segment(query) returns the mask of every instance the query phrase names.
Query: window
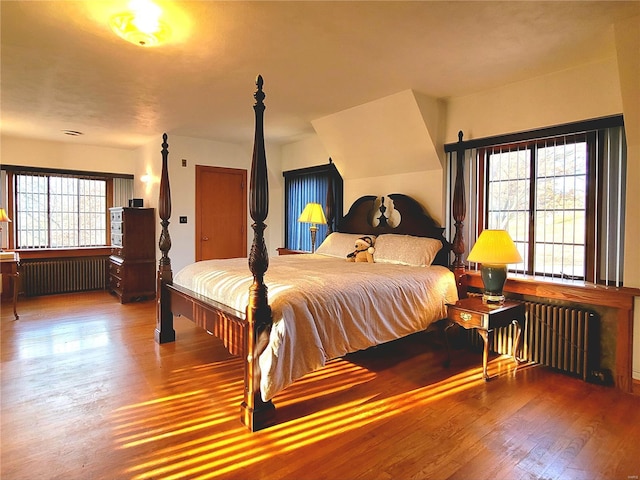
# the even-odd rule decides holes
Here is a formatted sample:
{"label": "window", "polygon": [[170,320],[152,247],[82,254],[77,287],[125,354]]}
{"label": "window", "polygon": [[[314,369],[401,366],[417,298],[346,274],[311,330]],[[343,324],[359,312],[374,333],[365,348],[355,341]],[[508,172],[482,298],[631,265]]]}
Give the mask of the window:
{"label": "window", "polygon": [[298,218],[307,203],[314,202],[323,205],[325,211],[325,215],[329,216],[327,209],[327,195],[330,188],[334,198],[334,225],[318,225],[316,246],[322,243],[327,234],[334,228],[342,214],[342,206],[343,187],[342,178],[330,159],[329,164],[284,172],[285,182],[285,247],[298,250],[311,251],[311,237],[308,224],[297,222]]}
{"label": "window", "polygon": [[45,249],[104,246],[108,244],[107,229],[107,212],[110,200],[131,194],[133,176],[121,176],[114,178],[112,175],[59,171],[47,171],[35,168],[3,166],[6,171],[6,184],[11,198],[5,197],[13,214],[12,232],[13,244],[18,249]]}
{"label": "window", "polygon": [[513,267],[531,274],[585,279],[586,206],[587,202],[587,135],[549,138],[543,141],[479,149],[479,161],[485,165],[487,191],[486,202],[487,219],[485,223],[487,228],[508,230],[524,260],[522,264]]}
{"label": "window", "polygon": [[16,244],[18,248],[54,248],[100,246],[106,244],[106,181],[102,179],[92,179],[69,176],[25,174],[17,174],[15,178],[16,184]]}
{"label": "window", "polygon": [[621,285],[622,280],[626,151],[622,116],[602,119],[503,137],[467,142],[464,149],[468,203],[467,230],[464,235],[471,246],[483,228],[508,230],[521,254],[524,262],[509,267],[513,271],[552,279],[575,280]]}

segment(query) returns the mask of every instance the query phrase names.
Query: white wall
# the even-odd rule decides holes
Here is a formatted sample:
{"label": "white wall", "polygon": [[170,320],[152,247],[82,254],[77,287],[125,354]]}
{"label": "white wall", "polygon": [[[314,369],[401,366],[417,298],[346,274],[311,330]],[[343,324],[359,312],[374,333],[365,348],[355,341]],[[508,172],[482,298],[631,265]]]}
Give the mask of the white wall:
{"label": "white wall", "polygon": [[440,225],[444,225],[444,219],[442,213],[443,190],[442,185],[442,170],[423,171],[393,175],[346,180],[344,182],[344,209],[347,210],[356,199],[364,195],[373,195],[382,196],[395,193],[401,193],[411,196],[421,204],[425,209]]}
{"label": "white wall", "polygon": [[[112,173],[134,174],[134,196],[143,199],[145,206],[155,208],[157,221],[156,236],[158,240],[160,231],[160,220],[157,211],[162,158],[161,153],[162,138],[159,134],[158,139],[136,150],[129,150],[81,145],[69,143],[34,140],[18,137],[2,136],[0,153],[3,164]],[[174,272],[195,260],[195,165],[207,165],[247,170],[249,176],[253,145],[241,145],[210,141],[182,136],[170,136],[168,140],[169,146],[169,170],[172,201],[172,213],[169,226],[172,245],[170,255]],[[280,146],[267,146],[267,153],[270,194],[270,208],[264,237],[271,256],[276,254],[276,248],[283,245],[283,185]],[[252,222],[248,216],[247,240],[249,252],[253,237]],[[188,224],[182,224],[178,222],[179,216],[187,216]],[[187,167],[181,167],[182,158],[187,160]],[[145,183],[141,180],[145,175],[151,180]],[[158,249],[157,258],[161,255]]]}
{"label": "white wall", "polygon": [[445,152],[440,153],[444,110],[437,99],[409,90],[401,92],[329,115],[312,121],[313,127],[325,148],[330,154],[345,180],[360,178],[364,175],[374,177],[442,168],[442,158]]}
{"label": "white wall", "polygon": [[[627,208],[625,220],[625,254],[625,285],[640,287],[640,248],[637,248],[637,240],[640,236],[640,219],[632,206],[640,205],[640,190],[638,186],[640,178],[640,56],[639,52],[640,40],[640,17],[633,17],[618,22],[615,26],[615,36],[626,133],[628,162],[627,167]],[[635,297],[635,303],[633,353],[633,375],[634,379],[640,379],[640,297]]]}
{"label": "white wall", "polygon": [[[89,146],[80,144],[27,139],[22,137],[3,135],[0,139],[0,159],[2,164],[46,168],[56,168],[70,170],[96,172],[128,174],[134,174],[136,166],[135,153],[130,150]],[[8,242],[8,228],[3,228],[0,246],[6,246]],[[1,206],[6,207],[6,192],[2,184],[0,192],[3,197],[0,202]]]}
{"label": "white wall", "polygon": [[[448,99],[445,109],[446,121],[443,130],[446,143],[454,143],[458,138],[458,131],[463,130],[465,140],[534,129],[621,113],[623,106],[616,58],[608,58],[599,62],[505,86],[473,95]],[[443,199],[445,187],[443,169],[426,169],[402,174],[379,176],[369,176],[367,168],[345,180],[345,209],[359,196],[368,194],[407,193],[419,200],[436,219],[444,223],[445,207]],[[325,163],[331,154],[317,135],[312,135],[300,141],[284,146],[282,153],[282,165],[287,170]],[[391,160],[373,160],[401,163],[403,158],[395,158]],[[378,170],[375,164],[370,170]],[[340,171],[342,165],[335,163]],[[435,104],[433,108],[441,108]]]}
{"label": "white wall", "polygon": [[328,163],[330,155],[326,150],[318,135],[312,134],[298,141],[285,145],[282,150],[282,171],[286,171],[309,167]]}
{"label": "white wall", "polygon": [[[421,203],[430,214],[444,226],[444,218],[442,169],[433,170],[423,170],[407,173],[379,176],[371,176],[365,168],[360,174],[344,180],[344,214],[356,199],[364,195],[385,195],[395,193],[403,193],[411,196]],[[311,135],[301,140],[282,147],[282,161],[283,171],[308,167],[327,163],[330,155],[326,150],[323,143],[318,135]],[[371,163],[380,162],[390,162],[389,158],[383,159],[371,159]],[[394,158],[391,162],[401,163],[401,158]],[[342,174],[342,165],[336,162],[336,166]],[[373,165],[371,170],[377,170],[379,166]]]}
{"label": "white wall", "polygon": [[507,85],[503,87],[468,96],[449,99],[445,138],[447,143],[455,143],[458,139],[458,131],[463,130],[464,140],[517,132],[621,113],[623,111],[616,58],[608,58],[603,61]]}
{"label": "white wall", "polygon": [[114,148],[88,146],[80,144],[35,140],[17,137],[2,135],[0,145],[0,157],[3,164],[49,168],[55,168],[84,171],[130,174],[134,174],[136,167],[136,155],[134,151]]}

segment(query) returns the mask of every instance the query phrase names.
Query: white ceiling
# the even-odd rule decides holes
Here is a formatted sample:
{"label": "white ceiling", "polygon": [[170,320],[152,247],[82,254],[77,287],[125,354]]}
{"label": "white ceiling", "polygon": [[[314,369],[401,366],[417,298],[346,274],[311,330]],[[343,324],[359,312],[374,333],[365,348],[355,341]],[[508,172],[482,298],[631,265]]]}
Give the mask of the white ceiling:
{"label": "white ceiling", "polygon": [[[640,1],[520,2],[451,1],[373,2],[221,2],[213,1],[155,2],[165,7],[174,31],[173,42],[159,48],[141,48],[125,42],[110,32],[107,19],[125,8],[127,1],[1,1],[1,116],[3,134],[131,149],[156,139],[161,132],[230,142],[251,142],[253,134],[253,94],[256,73],[264,76],[267,108],[265,132],[269,141],[286,143],[314,131],[310,121],[408,89],[441,98],[464,95],[615,56],[613,22],[640,14]],[[82,130],[82,137],[67,137],[62,130]]]}

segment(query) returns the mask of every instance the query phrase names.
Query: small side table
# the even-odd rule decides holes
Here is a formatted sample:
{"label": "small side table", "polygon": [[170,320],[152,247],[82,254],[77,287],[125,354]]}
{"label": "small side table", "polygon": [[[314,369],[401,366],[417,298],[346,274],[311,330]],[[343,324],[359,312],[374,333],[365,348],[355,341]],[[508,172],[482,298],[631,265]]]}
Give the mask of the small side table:
{"label": "small side table", "polygon": [[13,309],[15,320],[19,319],[17,312],[18,282],[19,274],[19,254],[14,252],[11,257],[4,257],[0,258],[0,273],[9,277],[11,288],[11,293],[13,301]]}
{"label": "small side table", "polygon": [[516,352],[525,318],[525,307],[523,303],[508,300],[500,305],[484,304],[481,297],[470,297],[458,301],[454,304],[448,304],[448,313],[447,317],[450,322],[445,328],[445,336],[449,362],[450,356],[447,334],[448,329],[456,324],[466,329],[476,329],[483,339],[484,343],[483,358],[483,377],[485,381],[489,380],[487,369],[489,347],[493,340],[493,333],[496,328],[504,327],[514,324],[517,330],[512,349],[514,361],[518,364]]}

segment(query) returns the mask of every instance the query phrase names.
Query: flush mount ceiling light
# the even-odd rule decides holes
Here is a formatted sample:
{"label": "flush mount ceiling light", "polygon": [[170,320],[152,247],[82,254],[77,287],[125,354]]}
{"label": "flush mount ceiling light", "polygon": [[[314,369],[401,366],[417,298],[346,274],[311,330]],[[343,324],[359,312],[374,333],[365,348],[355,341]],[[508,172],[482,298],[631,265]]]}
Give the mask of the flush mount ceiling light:
{"label": "flush mount ceiling light", "polygon": [[115,15],[111,17],[110,24],[113,31],[119,36],[125,40],[139,46],[148,47],[157,46],[167,41],[171,34],[171,30],[167,24],[161,20],[162,10],[160,7],[149,0],[132,0],[129,5],[130,10]]}

